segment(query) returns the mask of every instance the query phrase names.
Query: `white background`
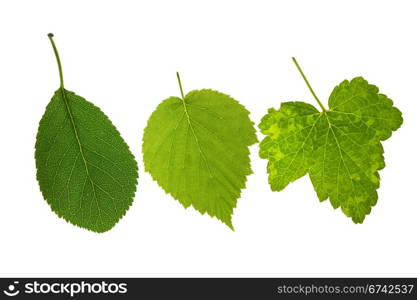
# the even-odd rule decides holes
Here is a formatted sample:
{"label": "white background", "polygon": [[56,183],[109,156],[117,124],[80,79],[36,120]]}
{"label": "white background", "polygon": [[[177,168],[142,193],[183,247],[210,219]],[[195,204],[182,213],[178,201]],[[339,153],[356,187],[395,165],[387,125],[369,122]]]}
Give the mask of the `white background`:
{"label": "white background", "polygon": [[[416,95],[417,71],[416,1],[224,1],[84,1],[15,1],[0,2],[0,124],[1,136],[0,159],[0,276],[417,276],[417,245],[416,156],[417,102]],[[175,72],[181,72],[184,90],[211,88],[231,95],[250,110],[252,119],[257,125],[269,107],[278,107],[282,101],[300,100],[316,104],[291,60],[291,55],[297,58],[318,95],[325,103],[333,87],[343,80],[361,75],[390,97],[403,113],[404,125],[384,143],[386,167],[382,172],[378,203],[362,225],[356,225],[339,210],[334,210],[328,201],[319,203],[309,179],[305,177],[291,184],[282,193],[272,192],[267,184],[266,161],[258,158],[258,145],[251,147],[253,171],[234,213],[235,233],[221,223],[190,208],[186,210],[176,201],[164,193],[143,169],[141,150],[142,133],[148,118],[159,102],[170,96],[179,95]],[[48,102],[60,83],[56,63],[47,35],[52,31],[62,58],[66,86],[99,106],[113,121],[137,158],[140,168],[138,191],[133,205],[123,219],[109,232],[100,235],[72,226],[56,216],[42,198],[35,176],[34,146],[38,123]]]}

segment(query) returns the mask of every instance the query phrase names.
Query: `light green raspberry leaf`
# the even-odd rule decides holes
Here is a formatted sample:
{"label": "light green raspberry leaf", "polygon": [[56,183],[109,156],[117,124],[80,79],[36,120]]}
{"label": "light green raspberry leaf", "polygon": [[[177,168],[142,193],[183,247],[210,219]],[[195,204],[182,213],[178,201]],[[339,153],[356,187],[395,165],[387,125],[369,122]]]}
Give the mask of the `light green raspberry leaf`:
{"label": "light green raspberry leaf", "polygon": [[268,160],[269,182],[272,190],[281,191],[290,183],[308,173],[320,201],[329,200],[334,208],[340,207],[344,213],[356,223],[362,223],[366,215],[370,213],[378,198],[377,192],[380,182],[378,171],[384,168],[383,148],[381,142],[391,136],[392,132],[398,129],[403,122],[401,112],[393,106],[393,102],[386,96],[379,93],[379,89],[361,77],[354,78],[350,81],[345,80],[332,91],[329,100],[329,109],[326,109],[317,97],[295,59],[293,58],[295,64],[322,110],[318,110],[311,105],[303,102],[287,102],[282,104],[279,110],[270,109],[259,125],[262,133],[266,136],[260,144],[260,157]]}
{"label": "light green raspberry leaf", "polygon": [[104,232],[110,230],[125,214],[132,203],[136,189],[138,174],[137,164],[127,145],[106,115],[97,107],[83,98],[64,88],[61,64],[53,39],[53,34],[48,34],[57,59],[60,75],[61,85],[52,98],[40,122],[35,147],[35,155],[37,171],[37,177],[43,196],[56,214],[74,225],[96,232]]}
{"label": "light green raspberry leaf", "polygon": [[177,75],[182,97],[171,97],[163,101],[152,114],[145,129],[143,139],[143,157],[145,169],[162,188],[176,199],[186,208],[191,205],[202,214],[206,213],[217,218],[233,229],[231,218],[238,199],[245,184],[247,176],[252,173],[250,166],[249,146],[257,142],[256,133],[254,126],[249,117],[249,112],[240,104],[229,96],[209,89],[195,90],[184,96],[178,73]]}

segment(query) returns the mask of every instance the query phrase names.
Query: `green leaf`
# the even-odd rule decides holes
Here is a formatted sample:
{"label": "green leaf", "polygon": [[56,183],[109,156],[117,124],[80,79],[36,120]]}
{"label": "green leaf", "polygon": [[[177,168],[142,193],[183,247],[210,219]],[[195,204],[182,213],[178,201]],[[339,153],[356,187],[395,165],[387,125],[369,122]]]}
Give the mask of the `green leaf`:
{"label": "green leaf", "polygon": [[237,201],[245,184],[247,175],[251,174],[248,146],[257,142],[255,131],[253,124],[249,118],[249,112],[240,104],[229,96],[216,91],[207,89],[191,91],[184,97],[178,74],[177,75],[180,86],[182,97],[171,97],[163,101],[152,114],[144,131],[143,144],[143,156],[145,168],[165,191],[170,194],[186,208],[191,205],[202,214],[206,213],[217,218],[233,229],[231,217]]}
{"label": "green leaf", "polygon": [[113,124],[101,110],[83,98],[65,89],[63,85],[62,69],[58,54],[51,33],[49,36],[57,58],[61,81],[61,85],[52,98],[40,122],[35,147],[35,155],[37,171],[37,177],[43,196],[56,214],[73,224],[95,232],[104,232],[110,230],[126,212],[132,203],[136,188],[138,175],[136,162],[128,147]]}
{"label": "green leaf", "polygon": [[329,100],[329,107],[327,111],[317,97],[294,58],[297,67],[301,73],[314,97],[322,108],[321,112],[309,104],[301,102],[287,102],[282,104],[279,110],[271,109],[263,118],[259,126],[262,133],[266,136],[260,145],[260,157],[268,160],[269,182],[273,191],[281,191],[291,182],[308,174],[320,201],[329,200],[334,208],[341,207],[342,211],[356,223],[362,223],[366,215],[371,212],[371,207],[376,204],[378,196],[376,191],[380,183],[378,171],[385,167],[381,141],[388,139],[393,131],[399,128],[402,123],[401,113],[387,96],[380,94],[378,88],[361,77],[354,78],[350,81],[345,80],[332,91]]}

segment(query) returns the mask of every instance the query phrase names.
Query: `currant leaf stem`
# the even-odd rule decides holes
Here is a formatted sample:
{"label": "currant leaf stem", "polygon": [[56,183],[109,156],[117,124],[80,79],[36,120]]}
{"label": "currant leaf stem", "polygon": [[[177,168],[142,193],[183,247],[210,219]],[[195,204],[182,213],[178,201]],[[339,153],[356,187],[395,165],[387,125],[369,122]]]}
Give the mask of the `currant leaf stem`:
{"label": "currant leaf stem", "polygon": [[313,96],[323,111],[324,112],[328,111],[327,110],[319,99],[315,93],[306,77],[298,63],[294,56],[292,59],[297,68]]}

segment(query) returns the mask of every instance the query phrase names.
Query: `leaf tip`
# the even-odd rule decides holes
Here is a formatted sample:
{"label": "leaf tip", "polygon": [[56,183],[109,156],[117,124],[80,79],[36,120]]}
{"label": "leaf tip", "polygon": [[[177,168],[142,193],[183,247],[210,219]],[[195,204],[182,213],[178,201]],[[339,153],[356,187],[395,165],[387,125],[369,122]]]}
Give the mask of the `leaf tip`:
{"label": "leaf tip", "polygon": [[234,227],[232,223],[231,216],[228,217],[230,218],[225,219],[227,220],[221,219],[219,217],[220,222],[221,221],[227,226],[234,232],[235,232],[235,231]]}

